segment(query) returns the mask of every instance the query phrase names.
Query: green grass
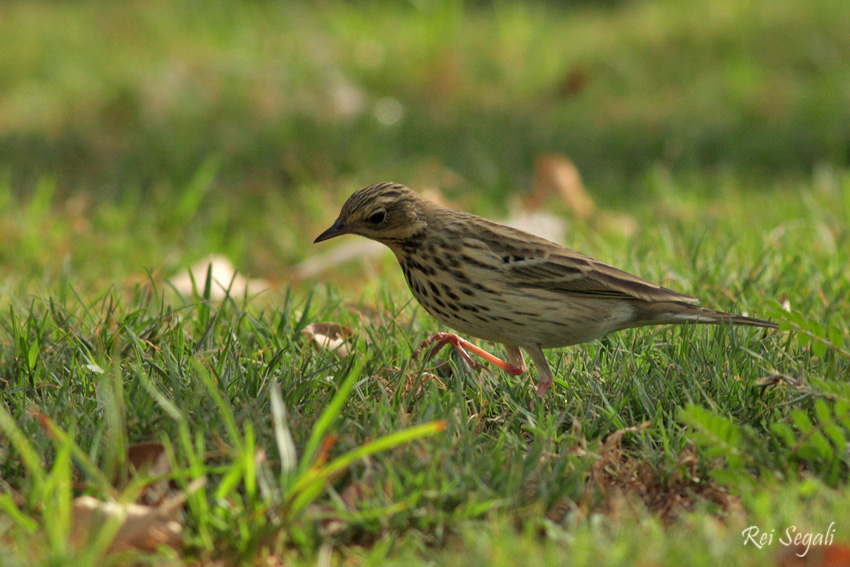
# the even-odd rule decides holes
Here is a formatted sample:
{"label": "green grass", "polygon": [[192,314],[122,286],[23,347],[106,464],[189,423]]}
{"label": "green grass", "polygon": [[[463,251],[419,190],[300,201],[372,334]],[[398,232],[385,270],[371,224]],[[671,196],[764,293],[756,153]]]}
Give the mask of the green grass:
{"label": "green grass", "polygon": [[[714,2],[695,5],[670,0],[576,5],[489,3],[206,3],[204,11],[189,3],[6,2],[0,9],[0,501],[0,565],[152,564],[157,565],[265,564],[271,554],[288,564],[461,565],[774,565],[782,544],[763,549],[743,545],[742,529],[823,531],[835,520],[837,541],[847,542],[850,417],[850,274],[850,181],[846,2]],[[573,218],[566,241],[573,248],[701,299],[706,306],[777,320],[781,333],[723,327],[642,328],[547,354],[556,380],[546,400],[536,400],[528,378],[466,371],[452,356],[442,366],[410,358],[417,344],[440,327],[413,302],[392,257],[340,266],[317,281],[293,281],[293,264],[334,244],[310,245],[351,191],[376,180],[395,179],[421,189],[439,186],[461,207],[498,219],[531,182],[536,156],[561,151],[577,163],[602,211],[631,216],[637,232]],[[171,464],[169,493],[194,488],[178,518],[186,532],[183,546],[150,554],[107,554],[113,524],[78,549],[68,545],[72,499],[83,494],[127,503],[145,495],[144,481],[128,469],[128,447],[144,441],[162,442]],[[196,293],[180,297],[167,281],[212,252],[227,254],[245,273],[273,282],[267,293],[213,302],[202,278]],[[301,331],[327,320],[353,329],[347,357],[313,347]]]}
{"label": "green grass", "polygon": [[[0,349],[6,438],[19,433],[27,442],[5,443],[0,464],[5,483],[3,536],[20,564],[73,562],[75,555],[63,546],[61,520],[55,510],[80,490],[103,498],[121,495],[107,482],[123,465],[128,444],[161,439],[173,453],[173,479],[179,488],[202,476],[208,484],[188,502],[184,520],[188,539],[180,557],[254,562],[270,551],[307,563],[328,550],[356,561],[390,563],[434,557],[441,563],[506,564],[528,554],[532,563],[549,564],[566,552],[579,564],[631,564],[635,560],[675,564],[690,553],[694,563],[770,564],[773,554],[742,547],[741,529],[750,525],[782,531],[788,521],[815,531],[841,517],[846,498],[850,396],[846,325],[850,284],[840,254],[850,237],[850,175],[836,174],[831,183],[740,198],[666,198],[660,186],[655,204],[672,215],[662,225],[627,239],[576,225],[575,238],[583,249],[702,297],[706,304],[771,318],[796,332],[771,335],[745,329],[681,327],[627,331],[598,342],[548,354],[557,378],[549,398],[537,402],[526,379],[494,374],[471,375],[455,365],[440,383],[420,373],[433,365],[410,360],[411,348],[439,327],[411,304],[396,274],[369,279],[361,298],[323,285],[310,292],[286,289],[252,300],[235,298],[216,305],[200,295],[180,299],[154,278],[125,293],[115,288],[84,297],[74,289],[72,277],[30,298],[12,298],[0,320],[7,338]],[[410,426],[445,420],[444,432],[352,462],[343,472],[314,483],[304,504],[290,509],[271,400],[279,387],[294,451],[309,462],[324,434],[335,435],[329,458],[353,454]],[[344,359],[312,347],[300,331],[314,321],[338,321],[355,329],[354,353]],[[42,414],[71,437],[52,437],[37,416]],[[359,301],[378,309],[373,319],[360,318]],[[761,379],[786,375],[772,387],[760,387]],[[625,429],[621,442],[606,445],[606,437]],[[249,465],[258,450],[267,457],[256,469]],[[647,207],[637,220],[648,224],[655,211]],[[778,307],[785,294],[792,305],[790,315]],[[761,213],[747,224],[741,221],[754,209]],[[334,399],[345,382],[351,394]],[[345,506],[339,494],[358,494]],[[672,542],[687,536],[688,546]]]}
{"label": "green grass", "polygon": [[[7,2],[0,20],[0,78],[5,90],[0,111],[0,164],[10,170],[19,188],[32,186],[47,172],[61,177],[62,186],[110,195],[141,187],[182,186],[211,155],[222,160],[222,181],[252,195],[269,187],[333,186],[353,179],[357,185],[388,175],[429,184],[459,176],[462,183],[442,183],[459,192],[477,186],[498,195],[525,185],[534,159],[542,152],[559,151],[572,157],[587,178],[610,199],[657,162],[676,169],[708,168],[804,173],[819,162],[846,161],[850,152],[848,5],[840,0],[769,2],[636,2],[547,5],[494,2],[467,8],[459,1],[290,4],[214,0],[199,12],[192,3]],[[401,119],[381,122],[380,100],[397,101]]]}

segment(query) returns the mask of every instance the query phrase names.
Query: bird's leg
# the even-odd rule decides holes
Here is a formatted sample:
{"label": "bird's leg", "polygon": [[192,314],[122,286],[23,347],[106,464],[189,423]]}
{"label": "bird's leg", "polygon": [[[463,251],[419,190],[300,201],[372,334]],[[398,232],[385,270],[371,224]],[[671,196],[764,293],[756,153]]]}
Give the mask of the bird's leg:
{"label": "bird's leg", "polygon": [[536,365],[539,376],[538,386],[536,392],[539,397],[543,397],[553,383],[553,375],[542,350],[539,346],[527,347],[526,345],[525,349],[529,354]]}
{"label": "bird's leg", "polygon": [[519,370],[513,375],[518,375],[526,371],[526,367],[522,353],[519,347],[507,345],[505,345],[508,360],[508,364]]}
{"label": "bird's leg", "polygon": [[[518,375],[524,372],[524,368],[515,364],[516,356],[510,349],[516,347],[508,347],[510,362],[506,362],[469,342],[455,334],[440,332],[425,340],[414,352],[412,356],[416,358],[423,349],[431,344],[436,343],[430,350],[427,356],[428,359],[432,358],[437,352],[447,344],[451,344],[464,360],[474,369],[487,368],[472,360],[467,350],[474,353],[508,373],[512,375]],[[518,359],[521,365],[521,354]]]}

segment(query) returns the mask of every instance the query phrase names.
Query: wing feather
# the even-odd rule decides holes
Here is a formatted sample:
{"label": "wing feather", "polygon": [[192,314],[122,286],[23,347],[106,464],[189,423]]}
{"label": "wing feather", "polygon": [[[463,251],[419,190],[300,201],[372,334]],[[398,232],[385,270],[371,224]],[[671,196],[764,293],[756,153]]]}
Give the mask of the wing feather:
{"label": "wing feather", "polygon": [[660,286],[570,249],[536,236],[492,222],[485,221],[474,238],[467,235],[460,243],[461,254],[479,266],[501,271],[514,287],[521,288],[539,289],[567,295],[577,294],[606,298],[636,299],[653,302],[670,301],[698,303],[697,299],[673,290]]}

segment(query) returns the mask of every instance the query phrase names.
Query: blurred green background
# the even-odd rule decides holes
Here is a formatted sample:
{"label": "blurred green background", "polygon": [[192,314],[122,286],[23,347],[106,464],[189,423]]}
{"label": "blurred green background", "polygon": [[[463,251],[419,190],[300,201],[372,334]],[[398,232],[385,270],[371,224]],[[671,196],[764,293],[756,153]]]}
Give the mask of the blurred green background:
{"label": "blurred green background", "polygon": [[9,211],[30,211],[0,216],[0,269],[7,275],[54,273],[85,265],[94,279],[122,278],[132,264],[163,268],[167,272],[210,251],[227,253],[240,267],[268,278],[307,255],[309,237],[326,226],[348,193],[371,182],[394,179],[420,189],[441,188],[476,212],[498,214],[508,195],[530,187],[535,157],[552,151],[572,158],[599,204],[628,210],[642,205],[658,172],[682,180],[682,190],[708,193],[730,176],[742,190],[767,191],[805,179],[820,167],[845,168],[850,154],[850,3],[840,0],[497,2],[428,1],[392,2],[150,1],[5,1],[0,6],[0,204]]}

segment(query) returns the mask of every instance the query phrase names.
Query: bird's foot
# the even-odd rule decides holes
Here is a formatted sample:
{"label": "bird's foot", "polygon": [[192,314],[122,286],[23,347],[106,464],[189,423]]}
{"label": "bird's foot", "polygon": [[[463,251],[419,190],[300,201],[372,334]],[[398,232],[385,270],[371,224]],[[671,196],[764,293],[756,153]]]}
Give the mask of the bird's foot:
{"label": "bird's foot", "polygon": [[540,381],[538,382],[538,386],[536,392],[537,396],[543,398],[548,390],[549,390],[553,383],[553,379],[549,378],[547,381],[545,378],[541,377]]}
{"label": "bird's foot", "polygon": [[518,375],[523,373],[524,369],[503,360],[469,342],[455,334],[440,332],[425,340],[414,352],[412,356],[414,359],[419,355],[421,351],[433,343],[437,343],[430,350],[426,359],[432,358],[440,349],[449,344],[456,350],[467,364],[474,369],[488,369],[483,364],[473,361],[467,350],[472,352],[506,372],[512,375]]}
{"label": "bird's foot", "polygon": [[538,376],[538,386],[536,390],[537,395],[542,399],[553,384],[553,375],[542,350],[539,346],[525,347],[528,352],[537,366]]}

